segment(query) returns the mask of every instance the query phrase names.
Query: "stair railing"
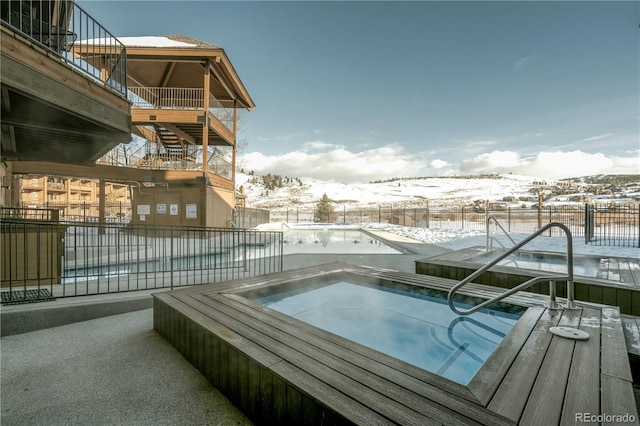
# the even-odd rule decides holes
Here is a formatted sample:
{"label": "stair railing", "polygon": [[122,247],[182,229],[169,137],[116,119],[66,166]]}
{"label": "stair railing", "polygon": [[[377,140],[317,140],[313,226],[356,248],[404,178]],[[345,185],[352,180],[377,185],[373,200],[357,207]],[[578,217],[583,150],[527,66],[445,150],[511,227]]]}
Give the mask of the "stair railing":
{"label": "stair railing", "polygon": [[[554,309],[558,308],[556,297],[556,289],[555,282],[558,280],[566,280],[567,286],[567,303],[566,308],[575,310],[574,289],[573,254],[572,237],[569,228],[561,223],[555,222],[551,222],[538,230],[492,261],[488,263],[452,287],[448,294],[448,303],[452,311],[460,315],[469,315],[487,306],[495,303],[517,292],[525,289],[538,282],[549,280],[550,286],[550,297],[549,308]],[[566,235],[567,243],[567,275],[554,275],[535,277],[503,293],[481,303],[467,310],[461,310],[455,307],[454,302],[454,296],[456,292],[467,284],[534,239],[552,227],[557,227],[562,229]]]}

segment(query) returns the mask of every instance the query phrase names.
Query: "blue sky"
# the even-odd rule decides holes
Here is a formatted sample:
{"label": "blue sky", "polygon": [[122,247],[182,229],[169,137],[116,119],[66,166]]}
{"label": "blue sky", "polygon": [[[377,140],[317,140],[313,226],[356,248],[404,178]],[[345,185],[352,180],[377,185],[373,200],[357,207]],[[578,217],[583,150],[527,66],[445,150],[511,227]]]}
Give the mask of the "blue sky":
{"label": "blue sky", "polygon": [[300,2],[78,1],[81,6],[118,37],[183,34],[224,48],[257,106],[243,115],[240,136],[243,168],[257,172],[349,182],[363,182],[391,177],[431,176],[488,173],[512,173],[557,178],[603,173],[640,173],[640,2],[580,1],[571,2],[527,1]]}

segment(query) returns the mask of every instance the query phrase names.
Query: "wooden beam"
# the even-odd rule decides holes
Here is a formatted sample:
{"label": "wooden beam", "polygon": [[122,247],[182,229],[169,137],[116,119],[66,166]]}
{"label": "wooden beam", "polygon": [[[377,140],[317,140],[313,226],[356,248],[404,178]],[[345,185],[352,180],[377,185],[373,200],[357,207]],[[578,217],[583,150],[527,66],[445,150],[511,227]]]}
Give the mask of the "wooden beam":
{"label": "wooden beam", "polygon": [[159,143],[159,138],[156,132],[142,125],[136,125],[132,127],[132,129],[133,133],[147,140],[155,143]]}
{"label": "wooden beam", "polygon": [[155,109],[132,108],[131,113],[131,120],[134,125],[142,124],[165,123],[183,123],[187,124],[202,123],[203,112],[201,109],[185,110]]}
{"label": "wooden beam", "polygon": [[152,58],[142,57],[141,58],[129,57],[128,50],[127,51],[127,61],[136,62],[162,62],[166,63],[172,61],[170,62],[189,63],[202,63],[202,59],[183,59],[172,57],[169,59],[166,57],[160,56],[156,58]]}
{"label": "wooden beam", "polygon": [[[170,185],[196,182],[198,177],[202,176],[202,172],[195,170],[191,171],[175,170],[154,170],[104,165],[100,164],[87,166],[70,164],[35,161],[11,161],[13,175],[36,175],[70,177],[93,179],[103,179],[107,181],[115,181],[166,182]],[[208,172],[209,181],[213,186],[233,191],[234,186],[232,181]]]}
{"label": "wooden beam", "polygon": [[9,93],[8,89],[6,87],[2,87],[1,91],[2,99],[2,109],[6,112],[11,112],[11,105]]}
{"label": "wooden beam", "polygon": [[[235,98],[235,91],[231,90],[229,87],[228,81],[221,74],[221,73],[212,66],[210,66],[211,70],[216,78],[220,83],[225,90],[230,96]],[[207,93],[206,90],[205,93]]]}
{"label": "wooden beam", "polygon": [[160,86],[165,88],[167,84],[173,73],[177,63],[175,62],[171,62],[165,70],[165,71],[161,80],[161,82]]}
{"label": "wooden beam", "polygon": [[80,137],[85,139],[89,136],[104,140],[109,140],[111,139],[108,133],[101,131],[96,132],[85,129],[79,130],[74,130],[53,125],[44,124],[42,123],[17,119],[13,117],[4,115],[2,118],[2,124],[42,131],[53,132],[71,137]]}
{"label": "wooden beam", "polygon": [[192,136],[170,123],[159,123],[157,124],[176,134],[179,138],[183,139],[192,144],[196,144],[196,140]]}
{"label": "wooden beam", "polygon": [[16,150],[15,134],[15,130],[13,125],[7,125],[3,123],[1,133],[2,131],[2,139],[1,144],[2,150],[10,151],[11,152],[15,152]]}

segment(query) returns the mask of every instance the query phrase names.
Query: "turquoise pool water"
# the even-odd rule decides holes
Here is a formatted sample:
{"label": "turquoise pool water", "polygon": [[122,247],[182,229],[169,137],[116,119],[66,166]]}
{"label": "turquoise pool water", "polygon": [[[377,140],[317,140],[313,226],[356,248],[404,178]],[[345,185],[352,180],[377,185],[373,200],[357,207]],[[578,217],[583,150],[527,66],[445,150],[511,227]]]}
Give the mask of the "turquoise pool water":
{"label": "turquoise pool water", "polygon": [[391,287],[373,286],[341,281],[311,288],[281,292],[254,300],[268,307],[320,328],[462,384],[466,385],[520,317],[520,313],[510,313],[494,310],[481,311],[467,317],[460,317],[450,310],[445,298],[415,293]]}

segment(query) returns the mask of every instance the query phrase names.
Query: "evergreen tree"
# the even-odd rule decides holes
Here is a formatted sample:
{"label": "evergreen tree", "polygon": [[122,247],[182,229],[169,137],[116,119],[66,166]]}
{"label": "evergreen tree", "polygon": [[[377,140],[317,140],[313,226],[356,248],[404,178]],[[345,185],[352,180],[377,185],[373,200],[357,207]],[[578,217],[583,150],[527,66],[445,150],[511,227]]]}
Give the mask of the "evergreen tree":
{"label": "evergreen tree", "polygon": [[314,222],[318,222],[331,223],[334,211],[331,201],[325,192],[316,205],[314,212]]}

